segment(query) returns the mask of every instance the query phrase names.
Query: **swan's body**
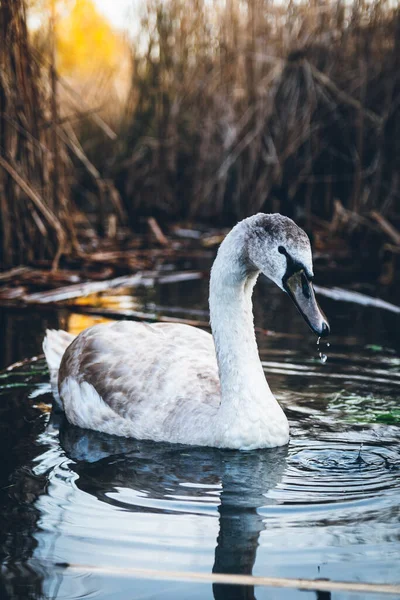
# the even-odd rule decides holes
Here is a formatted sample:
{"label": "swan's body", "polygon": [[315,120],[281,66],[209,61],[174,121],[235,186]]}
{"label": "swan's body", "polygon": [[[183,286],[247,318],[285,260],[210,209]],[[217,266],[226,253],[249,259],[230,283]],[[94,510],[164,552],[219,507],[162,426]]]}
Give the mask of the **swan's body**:
{"label": "swan's body", "polygon": [[[53,383],[57,387],[68,420],[78,426],[117,435],[168,442],[241,449],[281,446],[289,441],[289,429],[287,419],[268,386],[259,358],[254,331],[251,297],[253,288],[261,270],[281,286],[290,264],[289,259],[312,276],[311,252],[307,235],[290,220],[280,215],[258,215],[241,221],[222,243],[212,269],[210,288],[210,311],[213,336],[195,327],[163,323],[153,325],[125,321],[91,327],[74,338],[63,332],[48,332],[43,344]],[[318,332],[325,332],[322,315]]]}

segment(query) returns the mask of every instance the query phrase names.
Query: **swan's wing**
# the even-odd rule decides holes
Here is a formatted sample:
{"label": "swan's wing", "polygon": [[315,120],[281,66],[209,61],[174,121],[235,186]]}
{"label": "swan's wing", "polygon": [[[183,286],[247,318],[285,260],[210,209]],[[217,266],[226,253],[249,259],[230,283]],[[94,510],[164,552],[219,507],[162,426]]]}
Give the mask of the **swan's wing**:
{"label": "swan's wing", "polygon": [[177,324],[147,324],[125,321],[107,325],[99,325],[82,332],[67,349],[60,367],[59,380],[60,393],[65,379],[71,378],[80,385],[85,384],[92,386],[105,404],[122,418],[132,420],[142,418],[167,419],[169,412],[176,411],[180,403],[188,402],[218,405],[220,397],[218,370],[212,336],[198,328]]}

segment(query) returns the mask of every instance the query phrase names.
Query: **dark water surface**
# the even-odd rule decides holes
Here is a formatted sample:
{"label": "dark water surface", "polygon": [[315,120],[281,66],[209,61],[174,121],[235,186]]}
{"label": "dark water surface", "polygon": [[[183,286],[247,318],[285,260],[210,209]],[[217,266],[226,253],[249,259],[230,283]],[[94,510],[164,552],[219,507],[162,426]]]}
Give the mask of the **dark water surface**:
{"label": "dark water surface", "polygon": [[[244,452],[203,449],[115,438],[70,427],[61,415],[53,414],[44,360],[30,361],[0,377],[0,544],[1,566],[0,598],[43,599],[205,599],[334,600],[394,597],[383,594],[304,591],[276,588],[203,584],[196,582],[161,581],[112,573],[113,568],[249,574],[261,576],[381,583],[400,583],[400,360],[398,350],[399,316],[387,311],[319,298],[333,329],[327,364],[319,362],[316,341],[286,296],[262,280],[255,292],[255,322],[258,327],[274,331],[275,335],[259,332],[260,353],[270,385],[286,412],[291,424],[291,445],[280,449]],[[207,280],[198,280],[132,290],[90,300],[117,310],[139,310],[207,322]],[[1,359],[4,364],[38,353],[45,328],[62,326],[76,332],[102,319],[79,314],[72,311],[1,311],[0,320],[5,334]],[[87,565],[104,569],[91,572]]]}

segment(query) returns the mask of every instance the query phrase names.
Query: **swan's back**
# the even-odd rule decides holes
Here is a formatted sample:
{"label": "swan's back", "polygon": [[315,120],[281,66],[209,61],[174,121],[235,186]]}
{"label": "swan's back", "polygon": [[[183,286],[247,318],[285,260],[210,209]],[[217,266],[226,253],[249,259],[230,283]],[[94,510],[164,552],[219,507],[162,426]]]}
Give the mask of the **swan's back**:
{"label": "swan's back", "polygon": [[61,362],[58,380],[60,394],[68,420],[77,425],[119,435],[125,435],[141,438],[180,440],[174,438],[182,428],[180,421],[184,419],[186,429],[198,425],[196,415],[204,417],[204,413],[215,414],[220,402],[220,387],[213,340],[211,335],[197,328],[179,324],[147,324],[125,321],[117,323],[97,325],[82,332],[67,348]]}

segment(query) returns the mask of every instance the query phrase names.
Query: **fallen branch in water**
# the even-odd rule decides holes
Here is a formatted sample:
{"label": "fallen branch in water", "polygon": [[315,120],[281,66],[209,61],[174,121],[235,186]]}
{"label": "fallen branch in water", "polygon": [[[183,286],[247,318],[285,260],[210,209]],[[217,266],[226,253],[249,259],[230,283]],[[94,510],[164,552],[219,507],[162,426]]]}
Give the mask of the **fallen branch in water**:
{"label": "fallen branch in water", "polygon": [[16,267],[7,271],[0,273],[0,282],[8,282],[13,280],[19,278],[27,273],[29,273],[33,270],[29,267],[23,266],[19,266],[21,267]]}
{"label": "fallen branch in water", "polygon": [[62,563],[55,566],[76,573],[97,573],[102,575],[158,580],[191,581],[189,582],[255,586],[265,586],[281,588],[292,588],[300,590],[341,591],[364,593],[378,593],[396,595],[400,594],[400,585],[396,584],[335,581],[319,579],[307,579],[257,576],[244,574],[207,573],[183,571],[171,571],[151,569],[124,567],[86,565],[78,564]]}
{"label": "fallen branch in water", "polygon": [[328,288],[316,285],[313,286],[316,293],[335,300],[354,303],[365,306],[369,306],[386,310],[399,314],[400,314],[400,307],[383,300],[379,298],[375,298],[358,292],[342,289],[338,287]]}
{"label": "fallen branch in water", "polygon": [[64,300],[68,300],[114,289],[135,286],[144,286],[148,287],[157,284],[161,284],[172,283],[191,280],[202,278],[203,274],[197,271],[192,271],[168,274],[160,276],[159,272],[153,271],[144,271],[131,275],[118,277],[110,280],[98,281],[90,281],[62,287],[52,290],[25,295],[20,298],[21,301],[28,304],[41,304],[56,303]]}
{"label": "fallen branch in water", "polygon": [[[24,303],[33,304],[41,303],[46,304],[80,297],[108,290],[131,285],[139,285],[146,281],[144,274],[136,274],[129,276],[124,276],[109,280],[93,282],[92,281],[61,287],[57,289],[25,295],[21,299]],[[151,283],[154,280],[150,279]]]}

